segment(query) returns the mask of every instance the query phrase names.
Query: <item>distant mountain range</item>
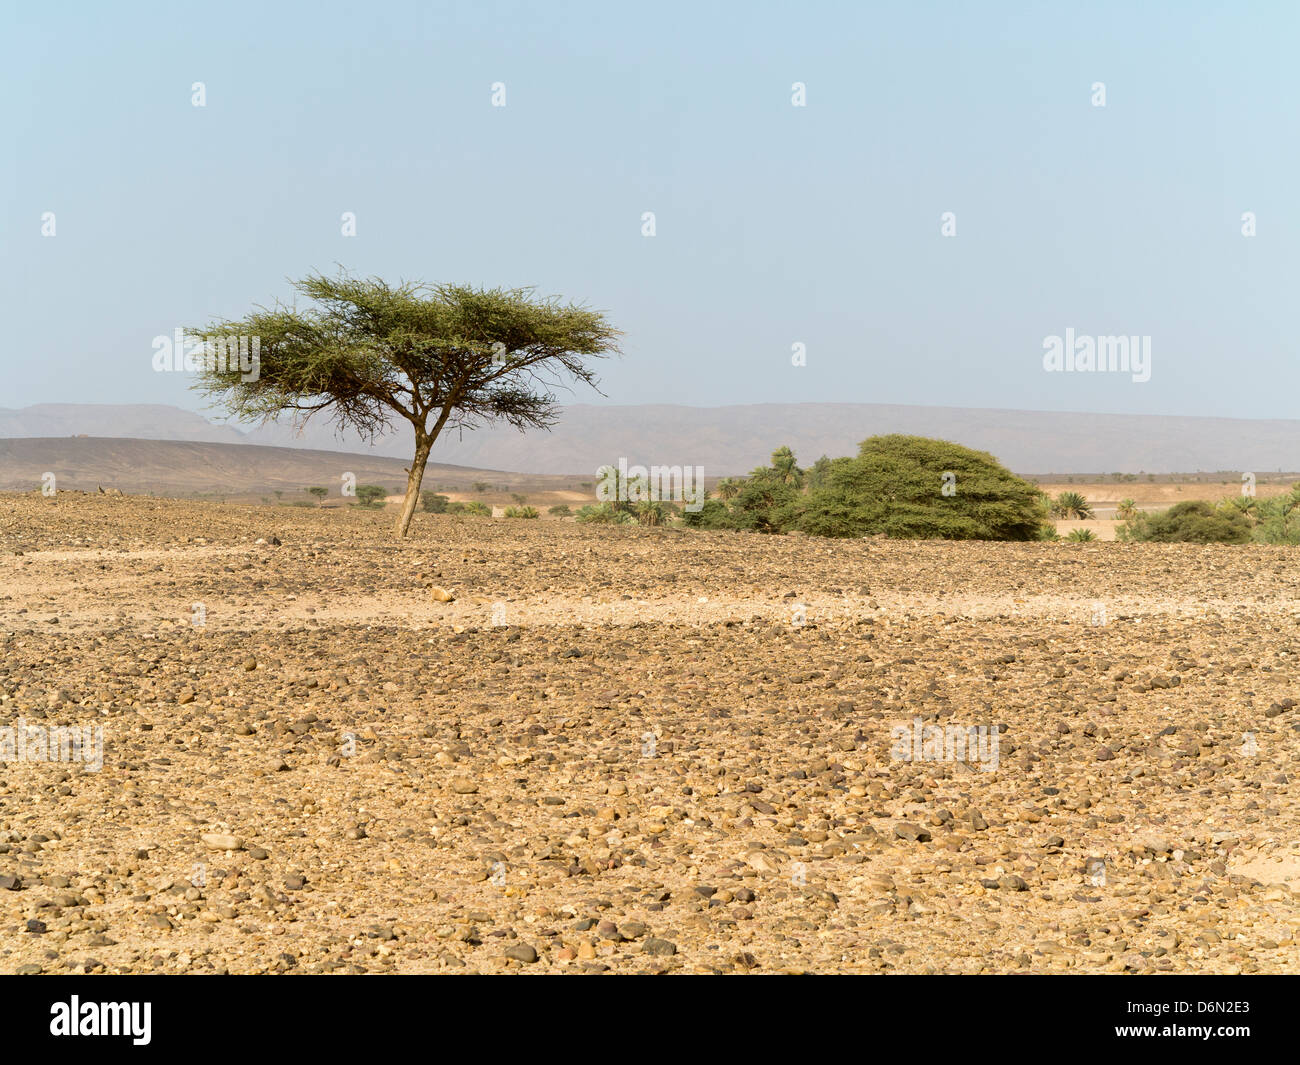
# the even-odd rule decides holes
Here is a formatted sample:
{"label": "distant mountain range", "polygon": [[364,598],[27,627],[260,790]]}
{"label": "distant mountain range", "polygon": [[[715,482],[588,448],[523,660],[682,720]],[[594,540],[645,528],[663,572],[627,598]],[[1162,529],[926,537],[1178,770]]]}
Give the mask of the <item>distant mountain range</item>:
{"label": "distant mountain range", "polygon": [[[875,434],[900,432],[943,438],[990,452],[1016,473],[1160,473],[1234,470],[1262,472],[1300,469],[1300,420],[1261,420],[1143,415],[1066,413],[870,404],[799,403],[725,406],[705,408],[674,405],[568,406],[554,431],[519,433],[506,427],[447,434],[434,446],[433,462],[524,473],[592,477],[598,466],[626,457],[630,464],[703,466],[707,477],[740,474],[766,462],[774,448],[788,444],[805,466],[824,453],[833,457],[855,453],[860,440]],[[238,427],[169,405],[42,404],[15,410],[0,408],[0,438],[85,436],[263,445],[410,459],[412,434],[404,426],[370,446],[354,435],[337,435],[328,423],[315,421],[298,430],[286,423]]]}
{"label": "distant mountain range", "polygon": [[[116,489],[130,495],[203,496],[250,500],[266,497],[311,503],[303,489],[314,486],[324,487],[332,501],[340,500],[346,475],[353,485],[377,484],[396,494],[405,490],[408,459],[307,449],[200,441],[68,436],[0,439],[0,491],[32,491],[41,487],[45,473],[53,473],[58,491]],[[431,462],[426,468],[422,488],[467,496],[493,503],[509,501],[509,491],[563,495],[563,501],[587,499],[573,479],[480,470]]]}

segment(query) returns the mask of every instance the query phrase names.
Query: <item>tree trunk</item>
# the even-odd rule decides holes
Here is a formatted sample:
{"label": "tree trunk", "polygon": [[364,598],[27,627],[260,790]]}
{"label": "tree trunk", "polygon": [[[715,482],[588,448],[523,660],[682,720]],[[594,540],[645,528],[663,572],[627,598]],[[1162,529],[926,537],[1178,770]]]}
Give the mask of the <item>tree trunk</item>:
{"label": "tree trunk", "polygon": [[433,436],[417,432],[415,454],[409,471],[407,488],[401,512],[394,530],[397,536],[406,537],[419,499],[422,479],[433,442]]}

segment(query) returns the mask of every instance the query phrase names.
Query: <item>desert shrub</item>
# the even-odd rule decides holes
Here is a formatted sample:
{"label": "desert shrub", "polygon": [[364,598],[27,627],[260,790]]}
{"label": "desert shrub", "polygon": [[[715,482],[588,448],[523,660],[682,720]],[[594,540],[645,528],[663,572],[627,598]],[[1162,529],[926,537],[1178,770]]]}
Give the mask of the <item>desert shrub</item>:
{"label": "desert shrub", "polygon": [[539,511],[535,508],[531,506],[512,506],[505,509],[504,514],[505,518],[520,519],[535,519],[539,518]]}
{"label": "desert shrub", "polygon": [[1129,497],[1120,501],[1117,507],[1116,513],[1116,517],[1125,520],[1130,520],[1135,517],[1138,513],[1135,501]]}
{"label": "desert shrub", "polygon": [[1275,544],[1300,544],[1300,483],[1293,486],[1291,494],[1259,501],[1255,512],[1256,524],[1252,532],[1253,539],[1259,542]]}
{"label": "desert shrub", "polygon": [[670,504],[663,501],[656,501],[646,500],[633,505],[633,513],[639,524],[649,527],[659,526],[667,523],[675,512],[675,508]]}
{"label": "desert shrub", "polygon": [[591,524],[628,524],[635,523],[636,519],[630,514],[624,510],[618,509],[613,503],[586,504],[576,512],[575,519],[578,523]]}
{"label": "desert shrub", "polygon": [[572,512],[570,508],[567,504],[557,504],[548,508],[548,513],[553,516],[558,517],[566,517],[571,516]]}
{"label": "desert shrub", "polygon": [[683,525],[690,528],[707,529],[738,529],[735,518],[726,503],[719,499],[708,498],[706,493],[700,509],[695,511],[685,510],[682,516]]}
{"label": "desert shrub", "polygon": [[825,482],[830,469],[832,460],[824,454],[805,472],[805,484],[810,491],[820,488]]}
{"label": "desert shrub", "polygon": [[1070,542],[1091,542],[1096,540],[1096,536],[1092,530],[1083,528],[1078,528],[1070,531],[1066,538]]}
{"label": "desert shrub", "polygon": [[386,489],[379,485],[356,485],[355,493],[358,505],[368,509],[377,509],[381,508],[388,493]]}
{"label": "desert shrub", "polygon": [[422,511],[429,513],[447,513],[450,502],[449,498],[445,495],[429,491],[424,491],[420,494]]}
{"label": "desert shrub", "polygon": [[492,512],[491,507],[484,503],[477,501],[471,502],[452,502],[447,505],[446,513],[452,515],[467,515],[490,516]]}
{"label": "desert shrub", "polygon": [[1251,538],[1250,522],[1242,515],[1233,511],[1217,509],[1206,501],[1185,501],[1155,515],[1145,516],[1125,524],[1128,528],[1126,539],[1148,542],[1245,543]]}
{"label": "desert shrub", "polygon": [[[787,469],[761,466],[740,482],[739,491],[731,503],[732,527],[766,533],[784,533],[792,520],[793,508],[801,498],[797,485],[790,478],[802,479],[802,472],[791,466]],[[780,449],[773,458],[779,458],[790,449]]]}
{"label": "desert shrub", "polygon": [[1092,506],[1081,493],[1070,491],[1059,493],[1051,508],[1054,515],[1061,518],[1070,519],[1087,520],[1093,518],[1094,514]]}
{"label": "desert shrub", "polygon": [[[848,537],[882,534],[895,538],[991,539],[1024,541],[1038,539],[1048,516],[1040,490],[1002,467],[992,455],[946,441],[895,434],[870,438],[863,442],[857,457],[832,460],[820,487],[776,510],[775,519],[782,524],[814,535]],[[954,486],[950,496],[941,492],[945,482]]]}

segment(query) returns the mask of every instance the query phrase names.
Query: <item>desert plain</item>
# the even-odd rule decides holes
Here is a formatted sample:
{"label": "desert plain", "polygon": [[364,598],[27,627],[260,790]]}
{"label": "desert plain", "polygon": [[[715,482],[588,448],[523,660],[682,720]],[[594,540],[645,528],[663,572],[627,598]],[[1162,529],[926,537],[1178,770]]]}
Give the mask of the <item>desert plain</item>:
{"label": "desert plain", "polygon": [[[390,514],[60,493],[51,500],[30,492],[0,494],[0,725],[102,727],[102,764],[25,759],[0,764],[0,972],[307,973],[1274,973],[1300,970],[1300,808],[1291,783],[1300,749],[1300,561],[1290,547],[846,540],[418,514],[409,539],[393,540]],[[995,730],[997,763],[899,757],[894,730],[922,724]]]}

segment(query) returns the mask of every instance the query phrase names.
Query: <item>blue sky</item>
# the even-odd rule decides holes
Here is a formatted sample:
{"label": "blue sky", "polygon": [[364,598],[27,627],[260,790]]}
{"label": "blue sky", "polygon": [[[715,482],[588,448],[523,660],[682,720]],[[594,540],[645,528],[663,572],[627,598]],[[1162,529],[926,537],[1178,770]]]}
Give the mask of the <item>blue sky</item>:
{"label": "blue sky", "polygon": [[[602,371],[605,402],[694,404],[829,401],[1272,417],[1294,416],[1300,373],[1290,314],[1298,277],[1296,4],[1195,4],[555,3],[77,4],[4,4],[0,62],[0,278],[6,315],[0,407],[42,402],[172,403],[198,410],[186,376],[152,372],[153,337],[289,295],[287,279],[340,264],[356,274],[535,287],[604,309],[626,334],[625,357]],[[1043,372],[1043,340],[1065,332],[1151,336],[1152,377]],[[340,235],[342,212],[356,213],[357,236]],[[806,83],[807,107],[791,106],[792,83]],[[656,213],[656,236],[641,236],[642,212]],[[1256,213],[1257,236],[1241,236],[1244,211]],[[506,107],[491,106],[492,83],[506,84]],[[191,106],[193,82],[205,82],[206,107]],[[793,343],[806,344],[807,366],[791,366]],[[946,211],[956,213],[956,237],[939,233]],[[1106,84],[1106,107],[1092,106],[1093,82]],[[45,211],[55,212],[56,236],[41,236]]]}

